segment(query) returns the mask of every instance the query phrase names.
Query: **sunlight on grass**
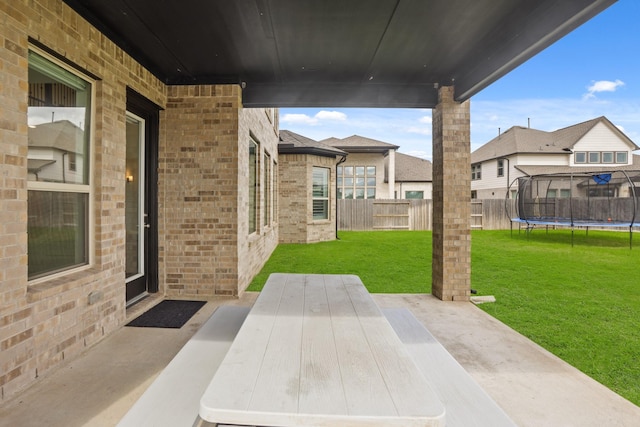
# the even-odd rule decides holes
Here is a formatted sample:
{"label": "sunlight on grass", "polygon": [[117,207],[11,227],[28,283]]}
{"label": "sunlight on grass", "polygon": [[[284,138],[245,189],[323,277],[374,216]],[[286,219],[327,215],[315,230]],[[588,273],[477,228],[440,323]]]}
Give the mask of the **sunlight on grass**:
{"label": "sunlight on grass", "polygon": [[[629,233],[617,232],[575,231],[573,247],[569,230],[535,230],[531,233],[487,230],[472,232],[472,287],[480,295],[496,295],[497,303],[480,305],[482,309],[636,404],[640,404],[640,369],[636,366],[640,356],[640,329],[636,323],[640,304],[640,248],[629,249]],[[431,289],[431,231],[390,231],[385,232],[341,232],[337,241],[303,245],[279,245],[260,273],[253,281],[248,290],[259,291],[271,272],[333,274],[354,274],[359,276],[371,293],[429,293]]]}

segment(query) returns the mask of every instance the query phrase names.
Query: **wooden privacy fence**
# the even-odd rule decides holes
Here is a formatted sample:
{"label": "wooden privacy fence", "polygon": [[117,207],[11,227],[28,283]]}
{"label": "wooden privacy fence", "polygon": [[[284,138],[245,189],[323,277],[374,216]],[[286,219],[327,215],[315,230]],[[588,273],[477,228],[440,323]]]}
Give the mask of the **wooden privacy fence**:
{"label": "wooden privacy fence", "polygon": [[[432,223],[433,201],[429,199],[416,200],[412,199],[393,200],[379,199],[343,199],[338,201],[337,207],[338,211],[338,228],[342,231],[402,230],[432,230]],[[510,229],[510,222],[506,212],[504,199],[472,200],[470,224],[473,229]],[[513,206],[509,206],[511,212],[515,212]],[[515,202],[510,199],[507,203],[513,204]]]}

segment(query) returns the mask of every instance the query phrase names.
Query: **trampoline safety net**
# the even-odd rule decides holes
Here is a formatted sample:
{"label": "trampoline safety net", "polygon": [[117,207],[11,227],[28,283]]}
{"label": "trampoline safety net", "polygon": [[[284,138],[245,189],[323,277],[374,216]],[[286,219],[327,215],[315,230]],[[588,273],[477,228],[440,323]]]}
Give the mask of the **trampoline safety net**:
{"label": "trampoline safety net", "polygon": [[518,178],[512,182],[510,190],[517,188],[516,203],[505,206],[515,206],[516,212],[507,212],[511,221],[525,223],[529,226],[539,225],[552,225],[578,227],[633,227],[636,221],[637,201],[640,194],[640,171],[614,170],[610,171],[575,171],[577,172],[527,176]]}

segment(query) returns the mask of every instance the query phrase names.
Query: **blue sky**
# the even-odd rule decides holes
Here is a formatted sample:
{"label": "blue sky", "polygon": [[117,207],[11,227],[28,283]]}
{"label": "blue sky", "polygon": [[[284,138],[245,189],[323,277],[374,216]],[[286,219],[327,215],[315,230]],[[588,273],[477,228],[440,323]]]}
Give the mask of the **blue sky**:
{"label": "blue sky", "polygon": [[[527,126],[529,119],[532,128],[550,131],[604,115],[640,146],[640,24],[640,0],[620,0],[612,6],[473,97],[471,101],[471,147],[472,151],[497,136],[499,128],[502,132],[513,126]],[[280,113],[280,127],[317,140],[333,137],[344,138],[355,134],[398,145],[401,152],[431,160],[431,109],[417,109],[281,108]]]}

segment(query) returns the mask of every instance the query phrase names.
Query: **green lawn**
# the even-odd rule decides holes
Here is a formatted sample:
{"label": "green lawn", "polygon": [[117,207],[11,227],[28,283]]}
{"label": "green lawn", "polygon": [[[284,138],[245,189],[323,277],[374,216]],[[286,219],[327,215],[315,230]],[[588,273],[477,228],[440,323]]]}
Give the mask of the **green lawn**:
{"label": "green lawn", "polygon": [[[479,306],[484,310],[636,404],[640,406],[640,324],[640,240],[636,248],[629,250],[629,233],[619,232],[576,231],[572,248],[570,232],[565,230],[535,230],[530,234],[505,231],[474,231],[472,235],[472,287],[481,295],[495,295],[498,302]],[[260,290],[271,272],[343,274],[357,274],[371,292],[406,293],[423,293],[431,291],[431,232],[401,232],[341,232],[337,241],[305,245],[279,245],[259,275],[254,280],[248,290]]]}

